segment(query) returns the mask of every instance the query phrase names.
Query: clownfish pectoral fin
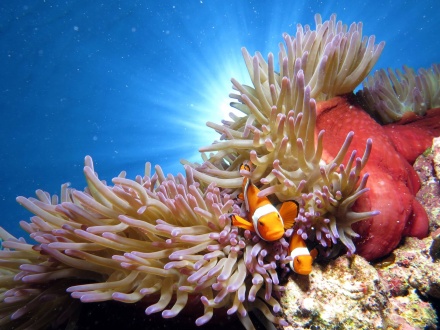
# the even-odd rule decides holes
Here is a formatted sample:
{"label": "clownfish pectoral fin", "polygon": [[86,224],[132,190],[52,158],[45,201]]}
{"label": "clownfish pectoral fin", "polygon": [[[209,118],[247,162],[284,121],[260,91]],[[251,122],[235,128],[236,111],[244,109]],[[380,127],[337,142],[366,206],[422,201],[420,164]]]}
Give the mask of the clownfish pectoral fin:
{"label": "clownfish pectoral fin", "polygon": [[298,203],[295,201],[287,201],[282,204],[282,205],[279,211],[284,223],[284,228],[287,229],[292,228],[295,222],[296,217],[298,216],[299,208]]}
{"label": "clownfish pectoral fin", "polygon": [[242,228],[246,230],[251,230],[249,231],[255,232],[255,230],[252,223],[251,223],[245,219],[235,214],[231,216],[232,221],[232,225]]}
{"label": "clownfish pectoral fin", "polygon": [[243,201],[244,201],[244,194],[242,193],[241,192],[238,196],[239,199]]}

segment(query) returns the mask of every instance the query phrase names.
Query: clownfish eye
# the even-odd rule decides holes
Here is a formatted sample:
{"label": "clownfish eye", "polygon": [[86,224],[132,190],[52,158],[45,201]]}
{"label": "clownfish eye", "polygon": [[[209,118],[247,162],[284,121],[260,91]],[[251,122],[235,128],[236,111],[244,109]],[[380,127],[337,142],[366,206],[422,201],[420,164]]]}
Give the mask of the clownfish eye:
{"label": "clownfish eye", "polygon": [[260,226],[264,226],[264,223],[260,221],[258,223]]}

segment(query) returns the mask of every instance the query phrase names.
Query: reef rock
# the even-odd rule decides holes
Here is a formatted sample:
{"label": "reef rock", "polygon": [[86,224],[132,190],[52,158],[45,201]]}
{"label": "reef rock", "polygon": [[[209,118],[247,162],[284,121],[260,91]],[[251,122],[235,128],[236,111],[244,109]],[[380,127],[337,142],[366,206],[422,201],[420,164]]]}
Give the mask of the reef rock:
{"label": "reef rock", "polygon": [[309,329],[312,325],[316,328],[330,329],[339,324],[344,328],[363,329],[368,329],[365,325],[373,326],[378,329],[385,329],[387,323],[385,315],[389,312],[387,308],[388,300],[388,293],[386,284],[382,281],[377,272],[364,258],[356,255],[352,257],[342,256],[324,266],[317,265],[308,277],[297,275],[292,276],[286,287],[286,294],[282,299],[282,304],[286,318],[291,326],[285,329]]}
{"label": "reef rock", "polygon": [[405,330],[410,324],[413,328],[422,329],[436,329],[437,316],[429,301],[440,298],[440,265],[436,257],[440,253],[439,234],[434,238],[430,236],[422,240],[415,238],[406,238],[404,244],[397,249],[386,259],[375,265],[381,278],[385,281],[391,296],[389,300],[391,313],[390,318],[391,322],[398,322]]}
{"label": "reef rock", "polygon": [[[408,273],[402,273],[402,282],[409,283],[401,295],[391,294],[390,278],[384,275],[384,270],[379,271],[360,256],[355,255],[352,257],[342,256],[325,265],[315,265],[313,271],[308,277],[295,274],[289,278],[286,288],[286,293],[282,298],[281,303],[285,317],[289,324],[285,329],[400,329],[412,329],[417,328],[436,329],[436,314],[430,303],[423,301],[415,290],[422,290],[426,294],[435,293],[434,286],[428,288],[418,274],[411,277]],[[427,255],[425,264],[431,264],[431,270],[426,270],[430,274],[435,268]],[[402,265],[396,262],[391,264],[400,269]],[[409,239],[415,242],[423,242],[416,239]],[[418,254],[422,259],[422,251]],[[430,281],[427,276],[426,281]],[[417,267],[415,263],[413,267]]]}
{"label": "reef rock", "polygon": [[400,330],[414,330],[423,329],[428,330],[433,329],[437,329],[436,324],[436,320],[437,318],[435,312],[430,304],[421,300],[417,294],[415,289],[412,289],[407,296],[391,297],[390,300],[390,308],[391,312],[388,317],[390,321],[390,329],[396,328]]}
{"label": "reef rock", "polygon": [[416,198],[424,208],[427,214],[429,221],[429,228],[430,232],[433,232],[440,228],[440,138],[434,138],[433,141],[432,147],[418,157],[414,164],[414,168],[420,179],[421,183],[421,187],[416,196]]}
{"label": "reef rock", "polygon": [[435,298],[440,299],[440,263],[434,261],[433,255],[438,253],[437,241],[430,236],[422,240],[415,238],[406,238],[404,244],[397,249],[384,261],[376,265],[380,276],[385,280],[388,285],[391,296],[404,296],[414,289],[426,299]]}
{"label": "reef rock", "polygon": [[433,139],[433,144],[432,149],[434,166],[435,174],[437,179],[440,180],[440,137],[438,137]]}

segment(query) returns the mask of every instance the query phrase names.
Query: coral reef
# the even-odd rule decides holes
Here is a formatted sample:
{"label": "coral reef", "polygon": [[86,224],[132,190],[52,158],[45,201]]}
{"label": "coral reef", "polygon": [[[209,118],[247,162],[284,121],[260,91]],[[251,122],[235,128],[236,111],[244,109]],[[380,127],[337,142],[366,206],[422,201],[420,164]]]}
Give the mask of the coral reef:
{"label": "coral reef", "polygon": [[438,137],[433,139],[432,151],[433,155],[433,162],[436,179],[440,181],[440,137]]}
{"label": "coral reef", "polygon": [[414,168],[421,180],[421,187],[416,196],[417,199],[425,209],[428,215],[430,232],[434,232],[440,228],[440,151],[440,138],[433,139],[432,147],[427,150],[426,152],[419,156],[414,164]]}
{"label": "coral reef", "polygon": [[[426,214],[413,196],[418,184],[415,173],[388,141],[385,133],[378,135],[379,124],[371,130],[367,115],[338,95],[349,93],[366,77],[381,53],[384,43],[375,44],[374,36],[362,38],[362,23],[345,26],[333,16],[325,22],[316,14],[316,31],[298,24],[296,36],[284,35],[285,46],[281,46],[278,58],[279,73],[275,71],[274,54],[269,54],[267,63],[259,53],[252,57],[244,48],[243,54],[253,86],[245,86],[234,80],[233,106],[244,114],[240,117],[231,114],[231,121],[207,124],[221,134],[220,140],[201,149],[203,165],[185,163],[185,175],[165,175],[158,165],[153,172],[148,162],[144,174],[130,180],[124,171],[109,184],[99,179],[90,157],[86,157],[84,171],[88,187],[83,191],[63,185],[60,198],[38,190],[35,198],[18,197],[17,201],[35,215],[28,221],[19,224],[37,244],[31,244],[0,231],[3,249],[0,253],[0,327],[7,329],[53,326],[75,319],[77,303],[112,301],[127,303],[146,303],[146,315],[161,312],[162,318],[173,318],[195,301],[204,307],[195,322],[198,326],[206,324],[215,313],[224,312],[238,317],[246,329],[254,329],[248,312],[255,311],[267,328],[288,325],[282,313],[293,326],[306,327],[312,323],[325,327],[336,324],[361,327],[367,316],[371,326],[384,327],[389,324],[420,324],[424,322],[428,327],[435,322],[431,306],[421,302],[414,290],[431,297],[438,295],[435,279],[424,282],[423,277],[432,273],[420,273],[399,292],[412,294],[388,296],[388,287],[377,271],[360,256],[352,256],[356,249],[353,240],[359,236],[353,228],[362,235],[358,244],[359,252],[372,260],[394,249],[402,235],[424,236],[427,229]],[[232,225],[231,215],[247,216],[239,194],[242,183],[238,168],[247,159],[254,167],[249,177],[273,205],[293,199],[300,205],[294,227],[286,230],[281,238],[271,242],[264,241],[256,234]],[[310,278],[298,275],[290,276],[282,307],[279,302],[285,287],[282,281],[290,271],[289,241],[293,233],[319,247],[323,258],[346,250],[348,254],[328,263],[315,266]],[[371,247],[385,237],[370,222],[380,211],[390,218],[389,222],[378,220],[384,230],[393,231],[379,248]],[[389,158],[388,172],[379,172],[378,153],[385,151]],[[336,132],[323,124],[328,113],[339,120],[340,130]],[[402,217],[392,215],[387,204],[398,195],[394,208],[401,207]],[[433,237],[429,255],[437,258],[438,236]],[[410,308],[419,310],[421,322],[415,323],[410,313]],[[355,113],[358,121],[343,125]],[[384,310],[396,314],[393,320],[388,319]],[[389,185],[384,194],[379,187],[385,182]],[[433,273],[437,267],[434,263],[425,270]],[[335,103],[349,112],[339,111],[337,106],[325,107]],[[390,199],[390,188],[397,190]],[[342,304],[343,314],[335,307]]]}
{"label": "coral reef", "polygon": [[420,298],[415,289],[411,289],[409,293],[405,296],[391,297],[389,299],[390,313],[389,317],[390,327],[401,330],[408,329],[406,330],[419,329],[432,330],[437,329],[438,318],[432,306],[427,302]]}
{"label": "coral reef", "polygon": [[298,275],[291,276],[286,286],[286,291],[281,300],[281,305],[289,325],[284,329],[310,329],[314,328],[327,329],[341,328],[348,329],[436,329],[437,315],[432,305],[426,299],[438,298],[440,291],[440,280],[438,276],[440,264],[434,261],[428,252],[434,240],[430,237],[423,240],[412,238],[406,238],[406,244],[394,251],[390,257],[374,265],[370,265],[365,259],[357,255],[351,257],[341,256],[325,265],[315,264],[313,273],[307,277]]}
{"label": "coral reef", "polygon": [[377,71],[363,82],[363,89],[356,94],[363,99],[364,105],[364,109],[381,122],[386,123],[395,122],[403,118],[405,114],[409,112],[422,116],[429,110],[440,106],[440,64],[434,64],[428,69],[419,69],[418,74],[412,69],[406,66],[403,67],[403,72],[398,69],[394,71],[390,69],[386,71],[382,69]]}
{"label": "coral reef", "polygon": [[440,251],[439,246],[431,236],[422,240],[414,238],[406,238],[405,244],[397,249],[384,261],[376,265],[381,278],[387,283],[390,294],[390,307],[391,313],[390,318],[393,323],[397,323],[401,326],[409,326],[413,328],[436,329],[436,324],[438,317],[428,301],[434,298],[440,298],[440,280],[438,276],[440,269],[440,264],[432,257]]}
{"label": "coral reef", "polygon": [[355,255],[352,257],[342,256],[325,265],[316,265],[310,277],[296,276],[290,277],[286,288],[286,292],[281,301],[289,326],[285,329],[308,329],[312,327],[327,329],[336,327],[356,329],[365,329],[366,325],[374,325],[376,329],[386,328],[387,300],[386,284],[382,281],[373,267],[360,256]]}
{"label": "coral reef", "polygon": [[[440,263],[434,261],[433,255],[437,255],[438,251],[438,247],[434,246],[435,252],[432,248],[435,240],[430,236],[422,240],[410,237],[405,239],[405,243],[393,252],[388,258],[377,265],[381,277],[388,283],[390,292],[392,296],[405,296],[412,290],[417,290],[417,293],[425,298],[440,298],[440,278],[438,275],[440,272]],[[386,260],[392,261],[388,265]]]}
{"label": "coral reef", "polygon": [[[297,329],[309,329],[313,326],[331,330],[336,324],[341,328],[377,329],[437,329],[438,316],[430,301],[440,298],[440,262],[440,231],[436,230],[428,237],[421,240],[416,238],[405,238],[405,243],[397,248],[386,258],[371,265],[358,255],[352,257],[342,256],[326,264],[315,264],[312,274],[308,277],[296,275],[290,277],[281,304],[290,328]],[[437,209],[430,206],[433,200],[439,198],[438,194],[434,196],[430,193],[423,193],[423,187],[439,187],[434,168],[434,158],[439,157],[438,139],[434,139],[432,148],[418,158],[414,166],[423,184],[416,198],[426,208],[429,218],[438,222]]]}

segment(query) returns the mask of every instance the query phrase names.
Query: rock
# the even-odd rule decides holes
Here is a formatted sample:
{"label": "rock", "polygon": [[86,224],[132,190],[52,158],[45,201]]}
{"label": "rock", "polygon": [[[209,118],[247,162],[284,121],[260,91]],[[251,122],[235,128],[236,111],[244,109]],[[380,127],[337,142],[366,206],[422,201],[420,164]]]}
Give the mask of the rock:
{"label": "rock", "polygon": [[431,245],[430,250],[429,252],[434,261],[438,261],[440,258],[440,229],[437,229],[435,232],[431,233],[431,237],[433,238],[433,241]]}
{"label": "rock", "polygon": [[404,296],[413,289],[417,290],[425,298],[440,298],[440,263],[434,261],[431,255],[434,244],[438,242],[431,237],[421,240],[414,238],[406,238],[404,244],[393,252],[394,262],[384,267],[380,263],[375,265],[377,266],[380,276],[387,282],[391,296]]}
{"label": "rock", "polygon": [[285,329],[384,329],[436,329],[437,316],[435,311],[426,298],[438,297],[440,280],[438,276],[440,263],[434,263],[429,253],[432,237],[421,240],[414,238],[407,238],[407,243],[395,251],[389,260],[385,260],[373,266],[363,258],[357,255],[350,257],[342,256],[330,262],[326,265],[314,265],[313,272],[308,276],[293,274],[286,285],[286,294],[281,298],[281,303],[285,317],[289,324]]}
{"label": "rock", "polygon": [[342,256],[324,266],[316,265],[308,277],[295,274],[291,276],[286,288],[286,293],[282,299],[283,310],[286,315],[286,320],[291,324],[284,329],[309,329],[312,325],[317,329],[332,329],[338,324],[345,329],[386,329],[387,325],[386,315],[388,310],[387,286],[381,279],[377,271],[362,257],[356,255],[352,257]]}
{"label": "rock", "polygon": [[[424,153],[418,157],[414,164],[414,168],[418,175],[421,182],[421,187],[416,196],[416,198],[424,208],[428,216],[429,222],[429,228],[430,232],[433,232],[440,227],[440,182],[438,177],[440,176],[440,138],[434,138],[433,142],[433,146]],[[435,169],[436,165],[438,169]]]}
{"label": "rock", "polygon": [[437,329],[436,324],[437,317],[435,312],[430,304],[421,300],[413,288],[407,296],[391,297],[389,301],[390,310],[391,310],[389,317],[390,323],[391,326],[401,330],[422,329]]}
{"label": "rock", "polygon": [[436,176],[437,179],[440,180],[440,137],[438,137],[433,139],[432,154],[433,152],[433,160],[434,168]]}

